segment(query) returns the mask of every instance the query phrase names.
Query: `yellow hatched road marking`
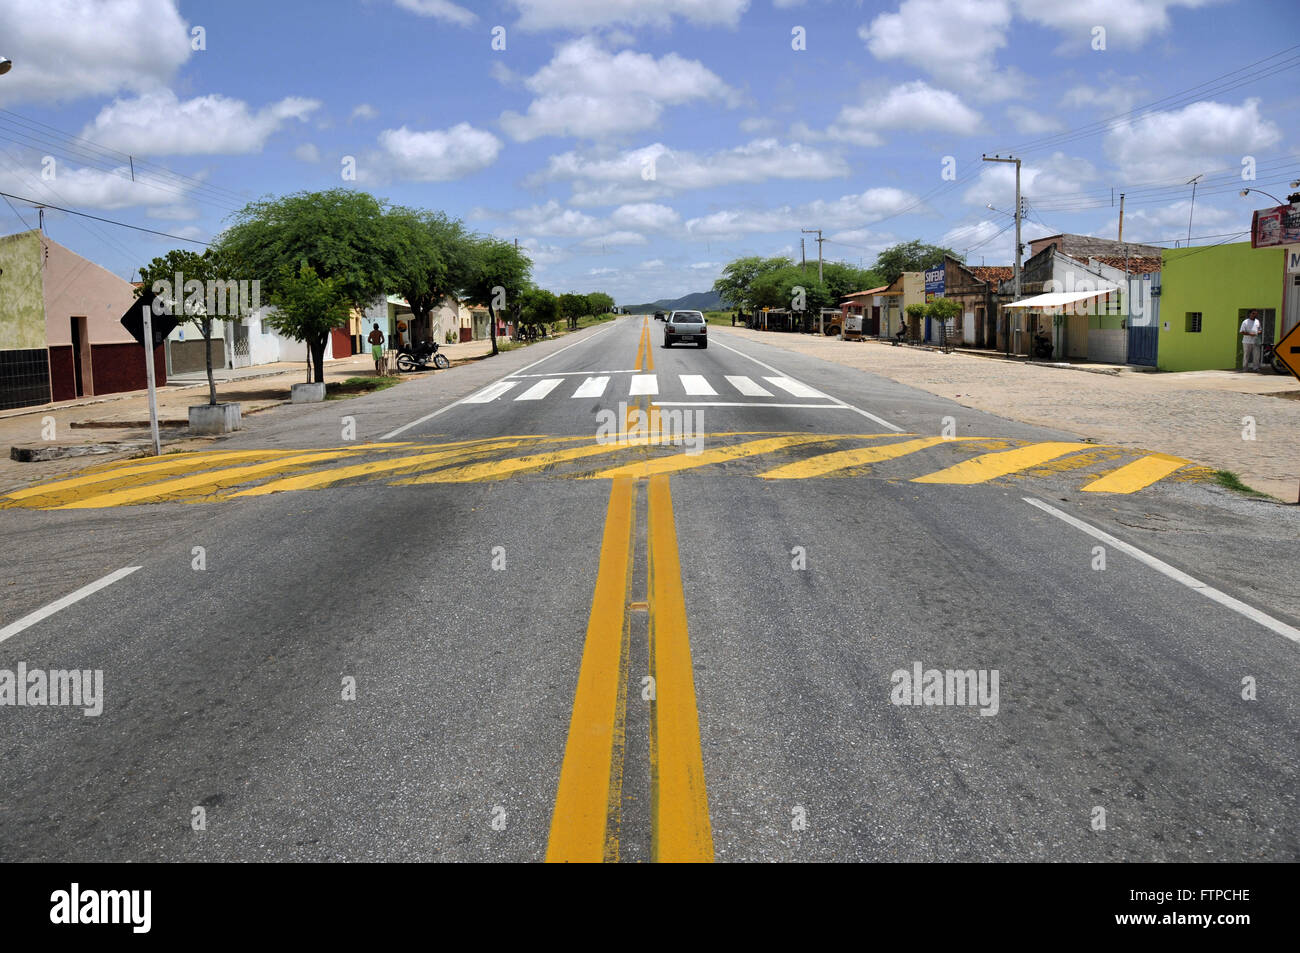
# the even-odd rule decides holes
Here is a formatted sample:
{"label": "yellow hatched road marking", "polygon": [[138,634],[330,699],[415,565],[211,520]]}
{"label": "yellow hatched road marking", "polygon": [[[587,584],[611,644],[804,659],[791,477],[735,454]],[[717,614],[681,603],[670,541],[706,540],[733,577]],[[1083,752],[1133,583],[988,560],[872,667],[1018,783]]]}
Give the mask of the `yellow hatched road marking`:
{"label": "yellow hatched road marking", "polygon": [[1189,465],[1191,461],[1164,454],[1148,454],[1082,487],[1083,492],[1099,492],[1123,494],[1131,493],[1144,488],[1169,475],[1184,466]]}
{"label": "yellow hatched road marking", "polygon": [[634,437],[622,441],[592,446],[579,447],[451,468],[434,473],[397,481],[393,485],[419,485],[433,483],[460,483],[502,478],[520,472],[541,469],[556,464],[648,445],[650,441],[642,437]]}
{"label": "yellow hatched road marking", "polygon": [[276,451],[257,450],[253,451],[230,451],[219,454],[204,454],[196,456],[178,455],[166,459],[152,458],[155,462],[146,465],[106,469],[76,477],[16,490],[5,495],[6,499],[18,500],[38,496],[52,495],[87,486],[115,481],[132,482],[141,475],[174,473],[213,467],[227,463],[251,459],[263,460],[288,456],[301,451]]}
{"label": "yellow hatched road marking", "polygon": [[1080,449],[1097,449],[1097,444],[1065,442],[1044,442],[1012,450],[984,454],[942,470],[914,479],[910,482],[941,484],[958,484],[967,485],[980,483],[1016,472],[1057,458]]}
{"label": "yellow hatched road marking", "polygon": [[793,446],[836,439],[822,435],[792,435],[758,440],[714,449],[697,454],[682,453],[605,470],[591,475],[593,479],[614,478],[623,476],[648,477],[658,474],[673,473],[742,458],[760,455]]}
{"label": "yellow hatched road marking", "polygon": [[627,623],[626,598],[630,572],[634,501],[633,481],[626,479],[613,481],[608,504],[598,571],[549,836],[546,860],[550,862],[601,862],[605,856],[612,765],[622,671],[622,644]]}
{"label": "yellow hatched road marking", "polygon": [[446,449],[335,468],[326,469],[276,480],[228,495],[230,499],[265,495],[277,492],[321,488],[356,477],[407,469],[416,469],[522,445],[522,439]]}
{"label": "yellow hatched road marking", "polygon": [[210,488],[215,489],[267,473],[302,465],[354,455],[356,450],[336,450],[289,457],[267,463],[221,469],[172,480],[108,492],[101,492],[51,508],[58,509],[96,508],[117,506],[161,496],[170,496]]}
{"label": "yellow hatched road marking", "polygon": [[[901,457],[938,444],[954,442],[958,439],[967,440],[975,438],[953,438],[931,437],[910,440],[877,447],[856,448],[832,452],[787,464],[759,474],[764,479],[799,479],[822,476],[826,474],[854,467]],[[870,435],[879,438],[890,435]]]}
{"label": "yellow hatched road marking", "polygon": [[648,488],[648,533],[650,613],[650,655],[655,687],[651,725],[652,819],[652,858],[657,862],[713,862],[714,852],[699,732],[698,714],[679,555],[668,475],[659,473],[650,478]]}

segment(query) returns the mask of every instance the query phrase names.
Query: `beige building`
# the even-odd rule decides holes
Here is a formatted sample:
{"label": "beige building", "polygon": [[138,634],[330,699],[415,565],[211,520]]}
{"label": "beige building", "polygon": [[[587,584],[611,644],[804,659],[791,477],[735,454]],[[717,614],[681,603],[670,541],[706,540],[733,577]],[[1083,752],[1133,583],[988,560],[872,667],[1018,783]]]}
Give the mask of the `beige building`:
{"label": "beige building", "polygon": [[[36,229],[0,238],[0,409],[144,388],[146,378],[143,350],[119,322],[136,298],[132,284],[59,244]],[[155,372],[159,383],[165,383],[164,348],[154,349]]]}

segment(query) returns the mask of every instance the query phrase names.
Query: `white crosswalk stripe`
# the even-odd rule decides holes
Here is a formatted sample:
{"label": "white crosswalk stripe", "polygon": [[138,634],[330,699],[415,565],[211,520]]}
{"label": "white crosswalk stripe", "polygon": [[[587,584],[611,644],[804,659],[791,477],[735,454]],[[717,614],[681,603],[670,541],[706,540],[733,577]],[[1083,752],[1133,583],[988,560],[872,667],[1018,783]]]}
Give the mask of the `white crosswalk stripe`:
{"label": "white crosswalk stripe", "polygon": [[754,381],[750,377],[744,376],[735,376],[727,375],[726,380],[732,384],[743,396],[768,397],[772,396],[771,392]]}
{"label": "white crosswalk stripe", "polygon": [[713,388],[702,375],[679,375],[683,387],[687,395],[716,396],[717,392]]}
{"label": "white crosswalk stripe", "polygon": [[573,398],[585,398],[600,397],[604,392],[610,380],[608,376],[587,377],[571,396]]}
{"label": "white crosswalk stripe", "polygon": [[[610,390],[609,399],[644,396],[667,398],[661,405],[667,406],[683,394],[690,397],[718,397],[719,392],[706,376],[700,374],[662,375],[632,371],[627,378],[616,376],[625,372],[589,373],[568,395],[575,399],[601,398]],[[737,396],[756,399],[746,403],[720,403],[716,406],[795,407],[812,405],[798,404],[776,404],[761,399],[790,396],[807,399],[834,400],[815,388],[789,377],[773,376],[762,378],[772,389],[752,377],[741,375],[722,375],[726,382],[727,400]],[[518,384],[520,389],[512,395],[514,401],[531,402],[565,394],[569,388],[560,386],[574,379],[568,372],[557,372],[550,376],[531,375],[532,380],[511,378],[495,382],[463,400],[469,404],[486,404],[511,395]]]}
{"label": "white crosswalk stripe", "polygon": [[516,381],[499,381],[464,399],[463,403],[488,403],[501,396],[515,386]]}
{"label": "white crosswalk stripe", "polygon": [[563,378],[556,377],[540,380],[514,398],[516,401],[523,400],[539,400],[544,398],[556,387],[563,382]]}
{"label": "white crosswalk stripe", "polygon": [[805,384],[787,377],[775,377],[769,376],[765,378],[768,382],[794,396],[807,398],[812,397],[826,397],[823,393]]}
{"label": "white crosswalk stripe", "polygon": [[646,395],[657,395],[659,391],[657,375],[652,374],[639,374],[632,377],[630,381],[629,396]]}

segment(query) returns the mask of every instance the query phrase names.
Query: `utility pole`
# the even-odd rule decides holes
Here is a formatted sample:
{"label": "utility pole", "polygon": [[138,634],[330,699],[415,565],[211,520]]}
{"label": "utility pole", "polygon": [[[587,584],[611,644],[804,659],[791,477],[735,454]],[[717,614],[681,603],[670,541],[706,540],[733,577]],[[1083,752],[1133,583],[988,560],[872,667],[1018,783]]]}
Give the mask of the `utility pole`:
{"label": "utility pole", "polygon": [[1119,223],[1118,228],[1118,239],[1121,243],[1123,239],[1124,206],[1125,202],[1125,193],[1120,193]]}
{"label": "utility pole", "polygon": [[823,265],[822,244],[825,240],[822,236],[822,229],[802,229],[802,233],[814,233],[818,236],[816,240],[818,244],[818,272],[819,284],[823,279]]}
{"label": "utility pole", "polygon": [[801,237],[801,265],[802,271],[806,273],[806,258],[805,239]]}
{"label": "utility pole", "polygon": [[1192,186],[1191,204],[1189,210],[1189,222],[1187,240],[1188,247],[1190,247],[1192,224],[1192,218],[1194,211],[1194,206],[1196,187],[1204,174],[1198,174],[1188,181]]}
{"label": "utility pole", "polygon": [[[983,154],[982,160],[1015,164],[1016,201],[1015,214],[1015,254],[1013,278],[1013,296],[1018,301],[1021,295],[1021,255],[1022,251],[1021,240],[1022,204],[1021,193],[1021,159],[1009,156],[1004,158],[999,155],[992,157]],[[1005,349],[1008,356],[1011,352],[1011,338],[1010,315],[1008,314],[1005,324]]]}

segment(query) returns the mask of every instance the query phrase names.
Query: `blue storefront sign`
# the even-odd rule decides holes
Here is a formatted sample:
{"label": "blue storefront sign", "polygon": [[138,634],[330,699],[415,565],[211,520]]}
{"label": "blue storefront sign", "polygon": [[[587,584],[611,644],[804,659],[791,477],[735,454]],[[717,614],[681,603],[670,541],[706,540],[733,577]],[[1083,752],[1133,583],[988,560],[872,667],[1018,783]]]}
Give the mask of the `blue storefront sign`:
{"label": "blue storefront sign", "polygon": [[935,297],[943,297],[945,289],[945,270],[942,266],[924,271],[924,283],[927,300],[931,300]]}

